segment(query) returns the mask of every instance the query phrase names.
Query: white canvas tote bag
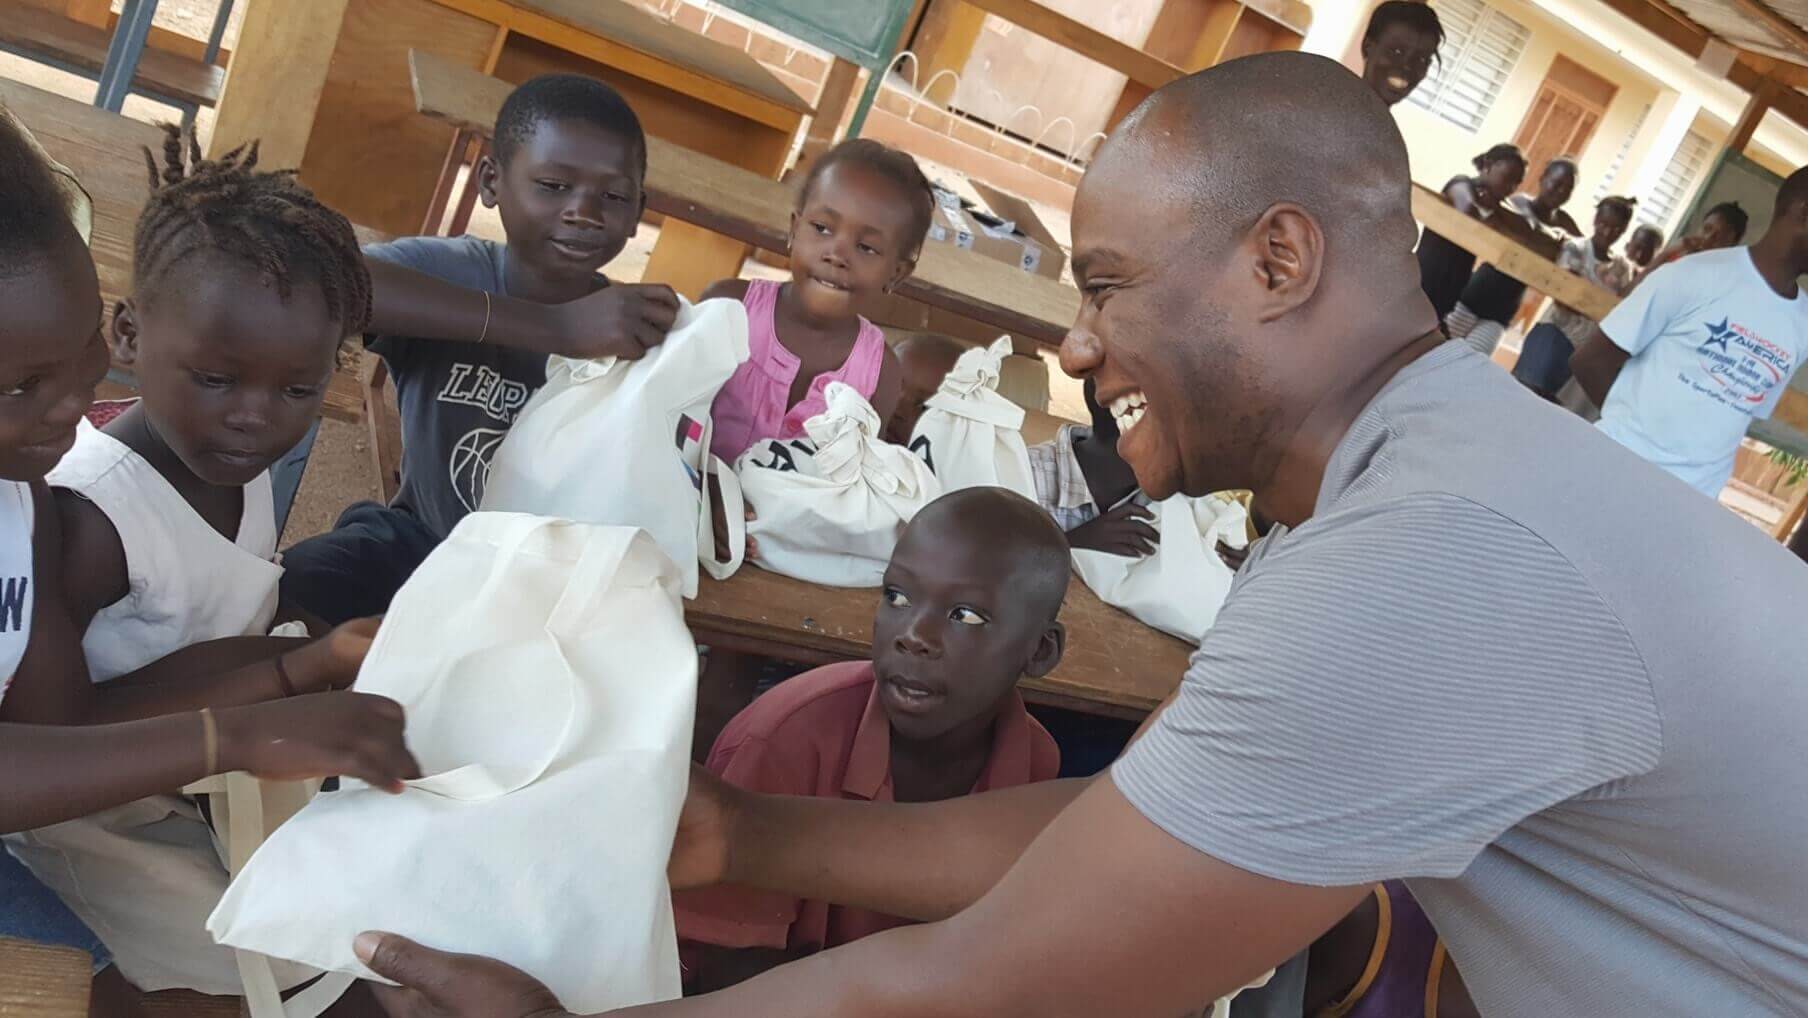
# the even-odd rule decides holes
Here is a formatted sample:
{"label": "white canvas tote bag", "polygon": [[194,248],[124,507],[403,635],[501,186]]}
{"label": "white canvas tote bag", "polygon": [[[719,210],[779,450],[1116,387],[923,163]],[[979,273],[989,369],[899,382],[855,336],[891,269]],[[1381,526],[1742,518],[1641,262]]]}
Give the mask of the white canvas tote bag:
{"label": "white canvas tote bag", "polygon": [[[317,796],[258,849],[208,921],[208,930],[224,945],[369,978],[351,951],[353,939],[365,929],[392,930],[434,947],[496,957],[545,981],[567,1006],[585,1014],[676,997],[682,990],[665,869],[687,783],[696,686],[697,652],[683,621],[677,570],[645,533],[629,528],[595,526],[514,514],[476,513],[463,520],[398,593],[354,688],[397,699],[408,713],[407,739],[427,775],[395,796],[346,779],[341,790]],[[291,1001],[285,1013],[316,1015]]]}
{"label": "white canvas tote bag", "polygon": [[1148,625],[1196,644],[1213,622],[1228,592],[1234,574],[1214,550],[1219,540],[1235,550],[1247,546],[1247,512],[1240,503],[1216,494],[1199,498],[1177,495],[1151,506],[1160,541],[1154,554],[1138,559],[1089,550],[1073,551],[1074,568],[1081,578],[1104,602],[1118,607]]}
{"label": "white canvas tote bag", "polygon": [[857,391],[837,381],[825,388],[826,411],[804,423],[808,441],[767,440],[754,444],[736,463],[742,496],[756,518],[746,524],[746,536],[758,540],[757,564],[779,573],[822,584],[843,587],[877,587],[903,529],[916,512],[943,492],[927,464],[903,447],[885,442],[880,436],[880,420],[871,406]]}
{"label": "white canvas tote bag", "polygon": [[1022,431],[1024,410],[997,392],[1003,361],[1013,351],[1008,335],[987,346],[964,351],[935,394],[928,399],[908,447],[927,462],[946,493],[979,486],[1001,486],[1033,500],[1036,494]]}
{"label": "white canvas tote bag", "polygon": [[639,360],[548,358],[546,384],[529,400],[494,454],[481,505],[483,511],[522,512],[589,523],[638,527],[646,530],[679,567],[685,597],[695,597],[700,559],[718,577],[730,576],[739,563],[744,532],[739,505],[729,505],[730,561],[717,564],[704,473],[715,466],[725,474],[729,466],[710,456],[710,406],[722,385],[749,356],[746,313],[739,301],[720,299],[693,305],[684,301],[666,341]]}

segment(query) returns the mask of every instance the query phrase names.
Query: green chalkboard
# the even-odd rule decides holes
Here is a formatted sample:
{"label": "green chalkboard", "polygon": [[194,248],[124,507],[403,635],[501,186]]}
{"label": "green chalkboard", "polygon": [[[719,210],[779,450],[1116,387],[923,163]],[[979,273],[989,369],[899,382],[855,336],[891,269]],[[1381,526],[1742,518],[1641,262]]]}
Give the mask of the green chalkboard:
{"label": "green chalkboard", "polygon": [[742,13],[869,70],[881,73],[889,63],[913,4],[911,0],[715,0],[722,6]]}

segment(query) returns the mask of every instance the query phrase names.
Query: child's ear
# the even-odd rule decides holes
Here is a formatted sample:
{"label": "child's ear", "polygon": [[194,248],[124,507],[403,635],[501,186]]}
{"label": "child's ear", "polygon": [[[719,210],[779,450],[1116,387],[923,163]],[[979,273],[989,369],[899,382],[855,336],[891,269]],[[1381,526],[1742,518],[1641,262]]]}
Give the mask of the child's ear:
{"label": "child's ear", "polygon": [[487,153],[479,159],[476,168],[477,180],[480,198],[486,208],[495,208],[499,202],[498,191],[502,169],[494,155]]}
{"label": "child's ear", "polygon": [[1059,664],[1064,654],[1065,642],[1065,629],[1063,623],[1052,621],[1042,633],[1037,645],[1024,669],[1024,674],[1033,678],[1041,678],[1051,673]]}
{"label": "child's ear", "polygon": [[1308,302],[1316,292],[1323,266],[1325,239],[1319,223],[1305,209],[1291,203],[1279,203],[1268,209],[1249,232],[1247,242],[1256,280],[1263,292],[1256,298],[1257,320],[1265,324],[1275,321]]}
{"label": "child's ear", "polygon": [[138,346],[138,330],[135,301],[129,298],[116,303],[110,325],[112,358],[123,366],[136,363]]}
{"label": "child's ear", "polygon": [[901,259],[885,289],[885,293],[891,293],[914,272],[918,256],[914,254],[906,258]]}

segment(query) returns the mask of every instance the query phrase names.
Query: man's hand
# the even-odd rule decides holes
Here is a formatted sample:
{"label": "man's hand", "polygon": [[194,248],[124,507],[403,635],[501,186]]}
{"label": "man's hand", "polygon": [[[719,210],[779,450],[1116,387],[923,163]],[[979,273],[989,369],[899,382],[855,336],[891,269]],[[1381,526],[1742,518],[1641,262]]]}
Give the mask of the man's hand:
{"label": "man's hand", "polygon": [[1159,545],[1159,534],[1150,522],[1155,517],[1149,508],[1135,503],[1125,503],[1068,532],[1067,536],[1071,548],[1091,550],[1126,557],[1141,558],[1153,553]]}
{"label": "man's hand", "polygon": [[324,637],[282,654],[283,666],[298,693],[314,693],[347,688],[352,685],[371,646],[381,622],[379,617],[352,620],[334,628]]}
{"label": "man's hand", "polygon": [[611,356],[637,361],[650,349],[662,343],[675,320],[680,300],[671,287],[660,284],[614,284],[581,299],[552,307],[557,342],[548,352],[572,358],[591,359]]}
{"label": "man's hand", "polygon": [[471,955],[456,955],[430,949],[394,934],[367,932],[355,939],[354,952],[372,971],[401,985],[397,987],[372,985],[373,992],[392,1018],[572,1018],[547,987],[515,968],[493,960]]}
{"label": "man's hand", "polygon": [[682,809],[668,866],[668,880],[674,891],[711,886],[726,881],[730,870],[733,827],[739,814],[739,799],[744,794],[700,765],[693,764],[687,795]]}
{"label": "man's hand", "polygon": [[291,780],[346,775],[394,793],[400,791],[404,780],[420,777],[420,768],[403,741],[403,708],[388,698],[349,692],[327,692],[214,711],[219,733],[219,762],[223,771],[242,770],[267,780]]}

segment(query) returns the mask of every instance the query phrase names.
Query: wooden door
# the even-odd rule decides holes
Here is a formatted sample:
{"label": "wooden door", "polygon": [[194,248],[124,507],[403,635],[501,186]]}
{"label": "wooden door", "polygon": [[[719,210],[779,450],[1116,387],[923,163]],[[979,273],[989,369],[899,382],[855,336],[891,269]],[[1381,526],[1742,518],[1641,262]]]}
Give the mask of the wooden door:
{"label": "wooden door", "polygon": [[1535,190],[1537,178],[1550,160],[1559,156],[1580,156],[1597,129],[1617,90],[1615,85],[1562,56],[1557,55],[1514,139],[1528,160],[1526,191]]}

